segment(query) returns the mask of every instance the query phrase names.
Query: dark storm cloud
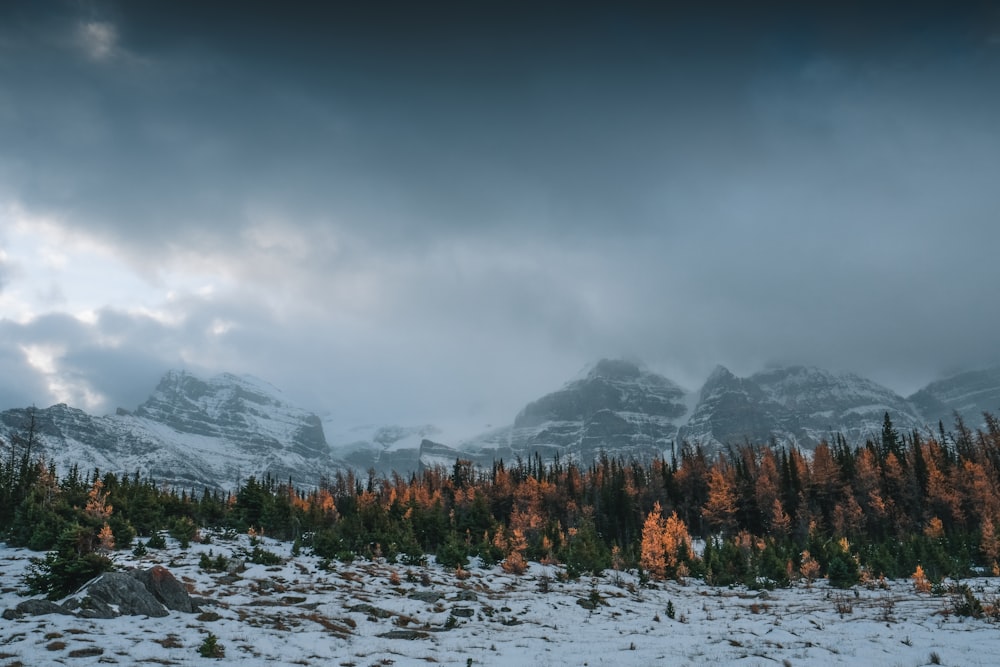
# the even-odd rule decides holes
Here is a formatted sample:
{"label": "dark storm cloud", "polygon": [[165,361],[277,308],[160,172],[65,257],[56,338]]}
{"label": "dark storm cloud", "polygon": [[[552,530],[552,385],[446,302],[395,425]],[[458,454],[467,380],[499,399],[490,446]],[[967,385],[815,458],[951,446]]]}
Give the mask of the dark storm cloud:
{"label": "dark storm cloud", "polygon": [[[41,39],[31,41],[28,64],[6,72],[20,101],[8,137],[31,162],[21,172],[20,195],[47,203],[86,208],[95,224],[115,226],[119,238],[137,239],[137,220],[169,224],[170,235],[209,224],[222,235],[241,224],[246,206],[259,202],[292,210],[302,216],[348,217],[355,223],[414,241],[431,229],[520,225],[557,234],[588,231],[603,234],[611,220],[621,229],[664,224],[646,203],[651,193],[708,159],[707,169],[756,156],[753,119],[747,117],[747,90],[757,75],[829,47],[837,57],[847,48],[875,49],[888,16],[855,30],[807,13],[774,20],[746,11],[715,18],[711,13],[639,9],[543,10],[493,3],[422,7],[403,4],[371,9],[332,8],[292,13],[267,4],[261,8],[156,4],[105,5],[30,25]],[[53,34],[80,32],[74,21],[113,25],[118,42],[107,59],[82,59],[78,40],[56,40]],[[886,49],[912,47],[895,26]],[[147,223],[141,233],[162,242],[166,233]]]}
{"label": "dark storm cloud", "polygon": [[[316,393],[318,402],[423,403],[413,413],[460,400],[466,386],[516,407],[599,356],[624,354],[644,359],[694,388],[717,362],[749,374],[768,362],[796,362],[857,370],[907,392],[944,369],[995,362],[1000,318],[992,304],[1000,155],[1000,16],[986,4],[841,5],[835,8],[668,8],[656,3],[588,7],[489,3],[338,3],[292,12],[271,4],[106,3],[6,6],[0,13],[0,194],[117,246],[151,280],[192,263],[232,276],[242,287],[221,300],[187,296],[171,306],[176,325],[106,308],[95,325],[56,321],[16,329],[20,340],[74,340],[62,363],[82,378],[107,368],[100,392],[125,403],[139,390],[127,372],[170,366],[188,349],[211,370],[251,370],[285,388],[324,368],[299,391]],[[125,340],[116,347],[99,342],[114,334]]]}

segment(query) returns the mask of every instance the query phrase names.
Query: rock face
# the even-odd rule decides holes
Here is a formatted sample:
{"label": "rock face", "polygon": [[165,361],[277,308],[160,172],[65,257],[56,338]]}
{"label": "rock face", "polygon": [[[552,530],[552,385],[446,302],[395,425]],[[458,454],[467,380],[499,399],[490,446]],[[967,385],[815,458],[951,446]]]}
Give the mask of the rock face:
{"label": "rock face", "polygon": [[791,413],[779,403],[773,400],[753,381],[736,377],[726,368],[718,366],[709,377],[702,388],[697,405],[689,421],[679,431],[679,439],[711,446],[726,443],[740,444],[746,440],[757,443],[766,442],[773,436],[785,440],[791,436]]}
{"label": "rock face", "polygon": [[895,392],[870,380],[851,373],[832,373],[821,369],[799,366],[792,366],[754,374],[750,379],[759,386],[770,399],[780,404],[793,415],[792,427],[799,438],[808,443],[815,443],[824,438],[832,438],[832,433],[840,433],[850,442],[859,442],[870,436],[881,434],[884,414],[888,413],[897,430],[906,431],[923,427],[926,421],[917,408]]}
{"label": "rock face", "polygon": [[168,616],[168,610],[192,613],[199,610],[188,594],[185,588],[165,567],[155,566],[149,570],[129,572],[107,572],[96,578],[62,604],[43,599],[28,599],[3,612],[3,618],[13,620],[28,615],[33,616],[51,614],[77,615],[86,618],[108,619],[123,615],[138,615],[154,617]]}
{"label": "rock face", "polygon": [[460,447],[480,460],[499,458],[509,460],[515,456],[526,458],[537,452],[546,461],[557,455],[564,459],[588,463],[603,451],[624,456],[647,457],[661,454],[677,436],[679,424],[684,423],[688,410],[685,392],[669,379],[646,370],[632,362],[606,359],[597,363],[585,376],[527,405],[517,416],[512,426],[495,431]]}
{"label": "rock face", "polygon": [[948,428],[954,423],[953,415],[956,411],[963,419],[968,427],[976,428],[984,423],[983,412],[987,411],[1000,418],[1000,365],[986,370],[961,373],[942,380],[933,382],[910,397],[909,401],[919,408],[923,414],[929,417],[937,415]]}
{"label": "rock face", "polygon": [[136,571],[133,575],[155,599],[171,611],[178,611],[186,613],[193,613],[199,610],[192,600],[183,584],[179,581],[165,568],[161,566],[155,566],[147,570]]}
{"label": "rock face", "polygon": [[837,374],[820,369],[800,366],[792,366],[760,372],[747,378],[738,378],[725,368],[718,367],[705,383],[692,418],[680,431],[680,438],[709,445],[738,444],[746,441],[761,443],[774,439],[780,442],[792,442],[809,449],[824,438],[832,440],[839,432],[849,443],[858,443],[881,432],[884,416],[887,411],[897,430],[906,431],[924,426],[925,421],[914,406],[887,388],[859,376],[847,373]]}
{"label": "rock face", "polygon": [[56,603],[45,599],[29,599],[19,603],[12,609],[3,610],[2,617],[7,620],[15,620],[24,616],[38,616],[51,614],[72,615],[71,611]]}
{"label": "rock face", "polygon": [[375,428],[358,428],[347,434],[340,436],[336,450],[341,459],[357,471],[364,473],[372,469],[379,475],[389,475],[394,471],[402,473],[416,471],[442,462],[450,466],[461,453],[431,439],[441,433],[436,427],[429,425],[409,427],[395,425]]}
{"label": "rock face", "polygon": [[216,439],[239,441],[245,450],[254,454],[267,454],[273,452],[290,452],[306,458],[326,456],[328,449],[320,420],[316,415],[290,405],[279,399],[277,389],[252,378],[223,374],[206,381],[188,373],[171,371],[163,377],[151,397],[135,411],[135,416],[151,419],[176,431]]}
{"label": "rock face", "polygon": [[[1000,369],[966,374],[930,385],[908,400],[887,388],[857,375],[801,366],[774,368],[741,379],[724,367],[717,367],[697,394],[687,394],[674,383],[628,362],[605,360],[597,364],[586,376],[525,406],[512,425],[486,434],[460,445],[466,456],[486,465],[496,458],[530,457],[537,452],[546,461],[555,455],[587,462],[603,450],[612,455],[643,457],[669,455],[671,447],[684,441],[702,444],[710,454],[731,444],[776,442],[809,448],[839,433],[851,444],[861,444],[869,437],[879,437],[886,412],[900,433],[934,426],[941,417],[950,425],[952,409],[961,412],[971,428],[982,424],[982,410],[1000,411]],[[985,407],[991,401],[998,404],[996,408]]]}
{"label": "rock face", "polygon": [[84,470],[146,475],[158,482],[189,488],[232,489],[251,475],[292,481],[299,487],[313,487],[340,471],[410,474],[429,466],[453,466],[458,457],[489,467],[493,461],[539,456],[549,462],[554,456],[587,464],[604,451],[611,456],[643,458],[666,455],[683,441],[702,443],[710,452],[731,444],[775,440],[808,448],[839,433],[854,445],[879,434],[886,411],[898,430],[935,428],[940,419],[950,431],[957,411],[972,430],[983,426],[983,410],[1000,415],[1000,368],[964,373],[932,383],[907,399],[863,377],[800,366],[774,368],[742,378],[719,366],[698,392],[687,392],[672,381],[629,361],[604,359],[583,376],[527,404],[509,425],[461,442],[447,441],[433,425],[358,428],[333,437],[334,450],[327,443],[335,424],[289,403],[276,388],[250,377],[224,374],[206,380],[178,370],[166,373],[148,399],[132,411],[122,409],[112,416],[96,417],[61,403],[41,410],[15,409],[0,412],[0,439],[24,452],[22,437],[33,417],[35,425],[31,456],[43,455],[64,473],[73,464]]}
{"label": "rock face", "polygon": [[126,573],[118,572],[107,572],[88,585],[84,590],[84,595],[80,602],[79,616],[91,618],[113,618],[120,615],[141,615],[153,617],[168,616],[168,611],[138,579]]}
{"label": "rock face", "polygon": [[[270,475],[282,481],[290,477],[300,486],[317,486],[322,475],[328,475],[345,465],[332,457],[326,442],[321,421],[316,415],[286,403],[278,390],[256,379],[225,374],[205,381],[188,373],[171,371],[165,375],[149,399],[132,412],[120,410],[114,415],[96,417],[62,404],[34,411],[37,440],[33,454],[43,454],[64,470],[75,462],[80,468],[131,474],[137,471],[158,481],[185,487],[231,488],[251,475]],[[23,433],[32,416],[27,408],[0,412],[0,438],[5,440]]]}

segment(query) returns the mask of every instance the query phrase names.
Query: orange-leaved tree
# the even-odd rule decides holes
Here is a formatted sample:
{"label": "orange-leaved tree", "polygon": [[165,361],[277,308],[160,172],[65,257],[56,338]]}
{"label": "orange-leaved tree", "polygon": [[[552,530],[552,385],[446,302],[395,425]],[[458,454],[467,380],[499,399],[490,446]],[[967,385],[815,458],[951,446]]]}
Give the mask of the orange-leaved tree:
{"label": "orange-leaved tree", "polygon": [[661,505],[657,502],[645,520],[642,533],[640,556],[640,566],[654,578],[661,579],[668,577],[681,577],[687,574],[687,562],[692,558],[691,538],[687,528],[675,511],[664,521]]}

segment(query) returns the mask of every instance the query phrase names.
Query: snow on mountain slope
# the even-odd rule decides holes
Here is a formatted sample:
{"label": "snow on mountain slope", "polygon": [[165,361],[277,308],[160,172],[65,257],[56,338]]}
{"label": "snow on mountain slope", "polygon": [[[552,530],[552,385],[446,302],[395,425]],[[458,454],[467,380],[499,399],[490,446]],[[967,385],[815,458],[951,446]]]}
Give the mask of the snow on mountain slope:
{"label": "snow on mountain slope", "polygon": [[333,454],[357,472],[375,470],[377,474],[389,474],[395,471],[403,474],[438,465],[450,466],[462,453],[434,441],[446,439],[445,431],[435,426],[428,424],[417,426],[360,426],[339,434],[335,431],[336,422],[331,418],[324,422],[325,432],[334,434],[328,437]]}
{"label": "snow on mountain slope", "polygon": [[769,441],[773,437],[783,441],[796,439],[795,433],[791,429],[792,415],[786,408],[770,397],[752,380],[739,378],[722,366],[718,366],[706,381],[701,390],[696,408],[688,421],[679,431],[679,439],[713,448],[725,444],[740,444],[748,440],[756,443]]}
{"label": "snow on mountain slope", "polygon": [[320,420],[316,415],[287,403],[276,388],[253,377],[223,374],[205,381],[185,372],[170,371],[164,376],[150,398],[136,410],[135,415],[166,425],[178,432],[238,442],[250,451],[259,452],[288,451],[307,457],[323,456],[329,452]]}
{"label": "snow on mountain slope", "polygon": [[[339,471],[411,474],[432,465],[451,466],[459,456],[488,467],[494,460],[535,457],[589,462],[601,454],[642,459],[666,455],[683,441],[703,444],[711,453],[729,444],[770,441],[810,448],[821,440],[841,433],[851,445],[880,435],[884,413],[888,412],[898,432],[935,427],[940,418],[950,427],[956,409],[973,429],[982,423],[982,411],[1000,412],[1000,368],[963,374],[931,384],[907,400],[881,385],[856,375],[799,366],[770,369],[742,379],[720,366],[706,381],[700,392],[687,392],[668,379],[629,361],[604,359],[561,388],[527,404],[509,425],[467,438],[468,427],[443,429],[429,425],[344,428],[342,417],[323,419],[290,403],[275,386],[250,377],[224,374],[205,380],[185,372],[167,372],[148,399],[132,413],[121,409],[116,415],[96,417],[62,404],[35,411],[37,445],[33,454],[44,453],[62,472],[75,464],[82,469],[147,474],[158,481],[187,488],[233,488],[248,477],[268,475],[308,487]],[[25,431],[31,412],[22,408],[0,412],[0,451]]]}
{"label": "snow on mountain slope", "polygon": [[865,378],[849,373],[833,373],[822,369],[800,366],[791,366],[766,370],[746,378],[738,378],[720,366],[705,383],[698,406],[688,424],[681,429],[681,437],[715,448],[727,444],[738,444],[747,440],[758,443],[774,439],[780,443],[793,443],[808,449],[838,433],[852,444],[861,444],[867,438],[880,436],[884,415],[888,412],[896,429],[903,432],[924,426],[924,421],[914,406],[891,390]]}
{"label": "snow on mountain slope", "polygon": [[557,455],[566,460],[592,461],[602,450],[610,454],[642,458],[662,455],[676,438],[679,423],[683,423],[687,410],[687,393],[670,380],[628,361],[604,359],[594,365],[584,377],[567,383],[564,387],[528,404],[516,417],[512,426],[498,429],[461,443],[459,449],[476,455],[478,459],[529,457],[537,452],[545,461]]}
{"label": "snow on mountain slope", "polygon": [[910,397],[910,401],[919,408],[926,419],[935,423],[937,419],[942,419],[947,428],[954,423],[953,412],[959,412],[968,427],[975,428],[984,424],[983,412],[987,411],[996,416],[1000,416],[1000,365],[989,369],[960,373],[944,379],[933,382]]}
{"label": "snow on mountain slope", "polygon": [[807,442],[814,444],[824,438],[831,438],[833,433],[839,433],[852,443],[863,442],[867,437],[880,437],[885,413],[888,412],[896,430],[903,432],[921,428],[925,425],[917,409],[905,399],[884,386],[852,373],[833,373],[822,369],[800,366],[791,366],[757,373],[749,378],[771,399],[794,413],[794,427]]}
{"label": "snow on mountain slope", "polygon": [[[204,381],[188,373],[172,371],[165,375],[151,396],[134,414],[120,409],[116,415],[95,417],[61,404],[34,411],[39,452],[63,471],[75,464],[82,468],[128,474],[138,471],[161,482],[187,487],[233,488],[250,475],[270,475],[281,480],[291,477],[298,485],[315,486],[323,474],[331,474],[340,464],[331,457],[318,416],[286,403],[276,388],[252,378],[225,374]],[[8,440],[23,433],[30,421],[30,410],[8,410],[0,415],[0,437]]]}

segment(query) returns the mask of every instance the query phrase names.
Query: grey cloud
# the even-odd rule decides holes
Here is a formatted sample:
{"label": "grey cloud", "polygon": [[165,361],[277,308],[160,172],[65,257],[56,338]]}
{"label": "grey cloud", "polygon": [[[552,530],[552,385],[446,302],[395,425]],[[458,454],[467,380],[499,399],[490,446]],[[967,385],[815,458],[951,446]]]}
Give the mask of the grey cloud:
{"label": "grey cloud", "polygon": [[[2,20],[0,78],[3,196],[62,217],[117,247],[150,276],[195,262],[236,277],[239,287],[215,299],[188,296],[170,305],[182,321],[174,326],[108,309],[92,329],[60,319],[15,329],[19,340],[68,340],[67,371],[90,379],[117,402],[132,406],[153,372],[193,357],[208,370],[251,371],[311,401],[362,417],[393,410],[414,416],[496,402],[509,412],[600,356],[624,354],[644,359],[693,389],[717,362],[748,373],[770,362],[799,362],[857,370],[906,391],[946,368],[992,364],[999,321],[992,308],[1000,168],[998,50],[988,48],[977,10],[849,13],[800,9],[786,13],[740,10],[721,19],[702,11],[582,9],[577,13],[486,3],[453,12],[450,25],[434,9],[388,13],[339,7],[305,17],[249,7],[239,23],[217,6],[97,4],[92,9]],[[115,26],[117,57],[82,61],[69,35],[87,20]],[[284,236],[289,248],[255,239],[258,226]],[[234,324],[223,334],[206,334],[220,319]],[[100,335],[124,339],[117,349],[100,345]]]}
{"label": "grey cloud", "polygon": [[[35,403],[40,403],[40,398],[47,395],[44,386],[34,371],[27,364],[21,351],[7,343],[0,345],[0,379],[0,403],[4,408],[29,406]],[[6,324],[0,323],[0,332],[4,332],[6,341],[11,340],[7,335],[9,328]]]}

